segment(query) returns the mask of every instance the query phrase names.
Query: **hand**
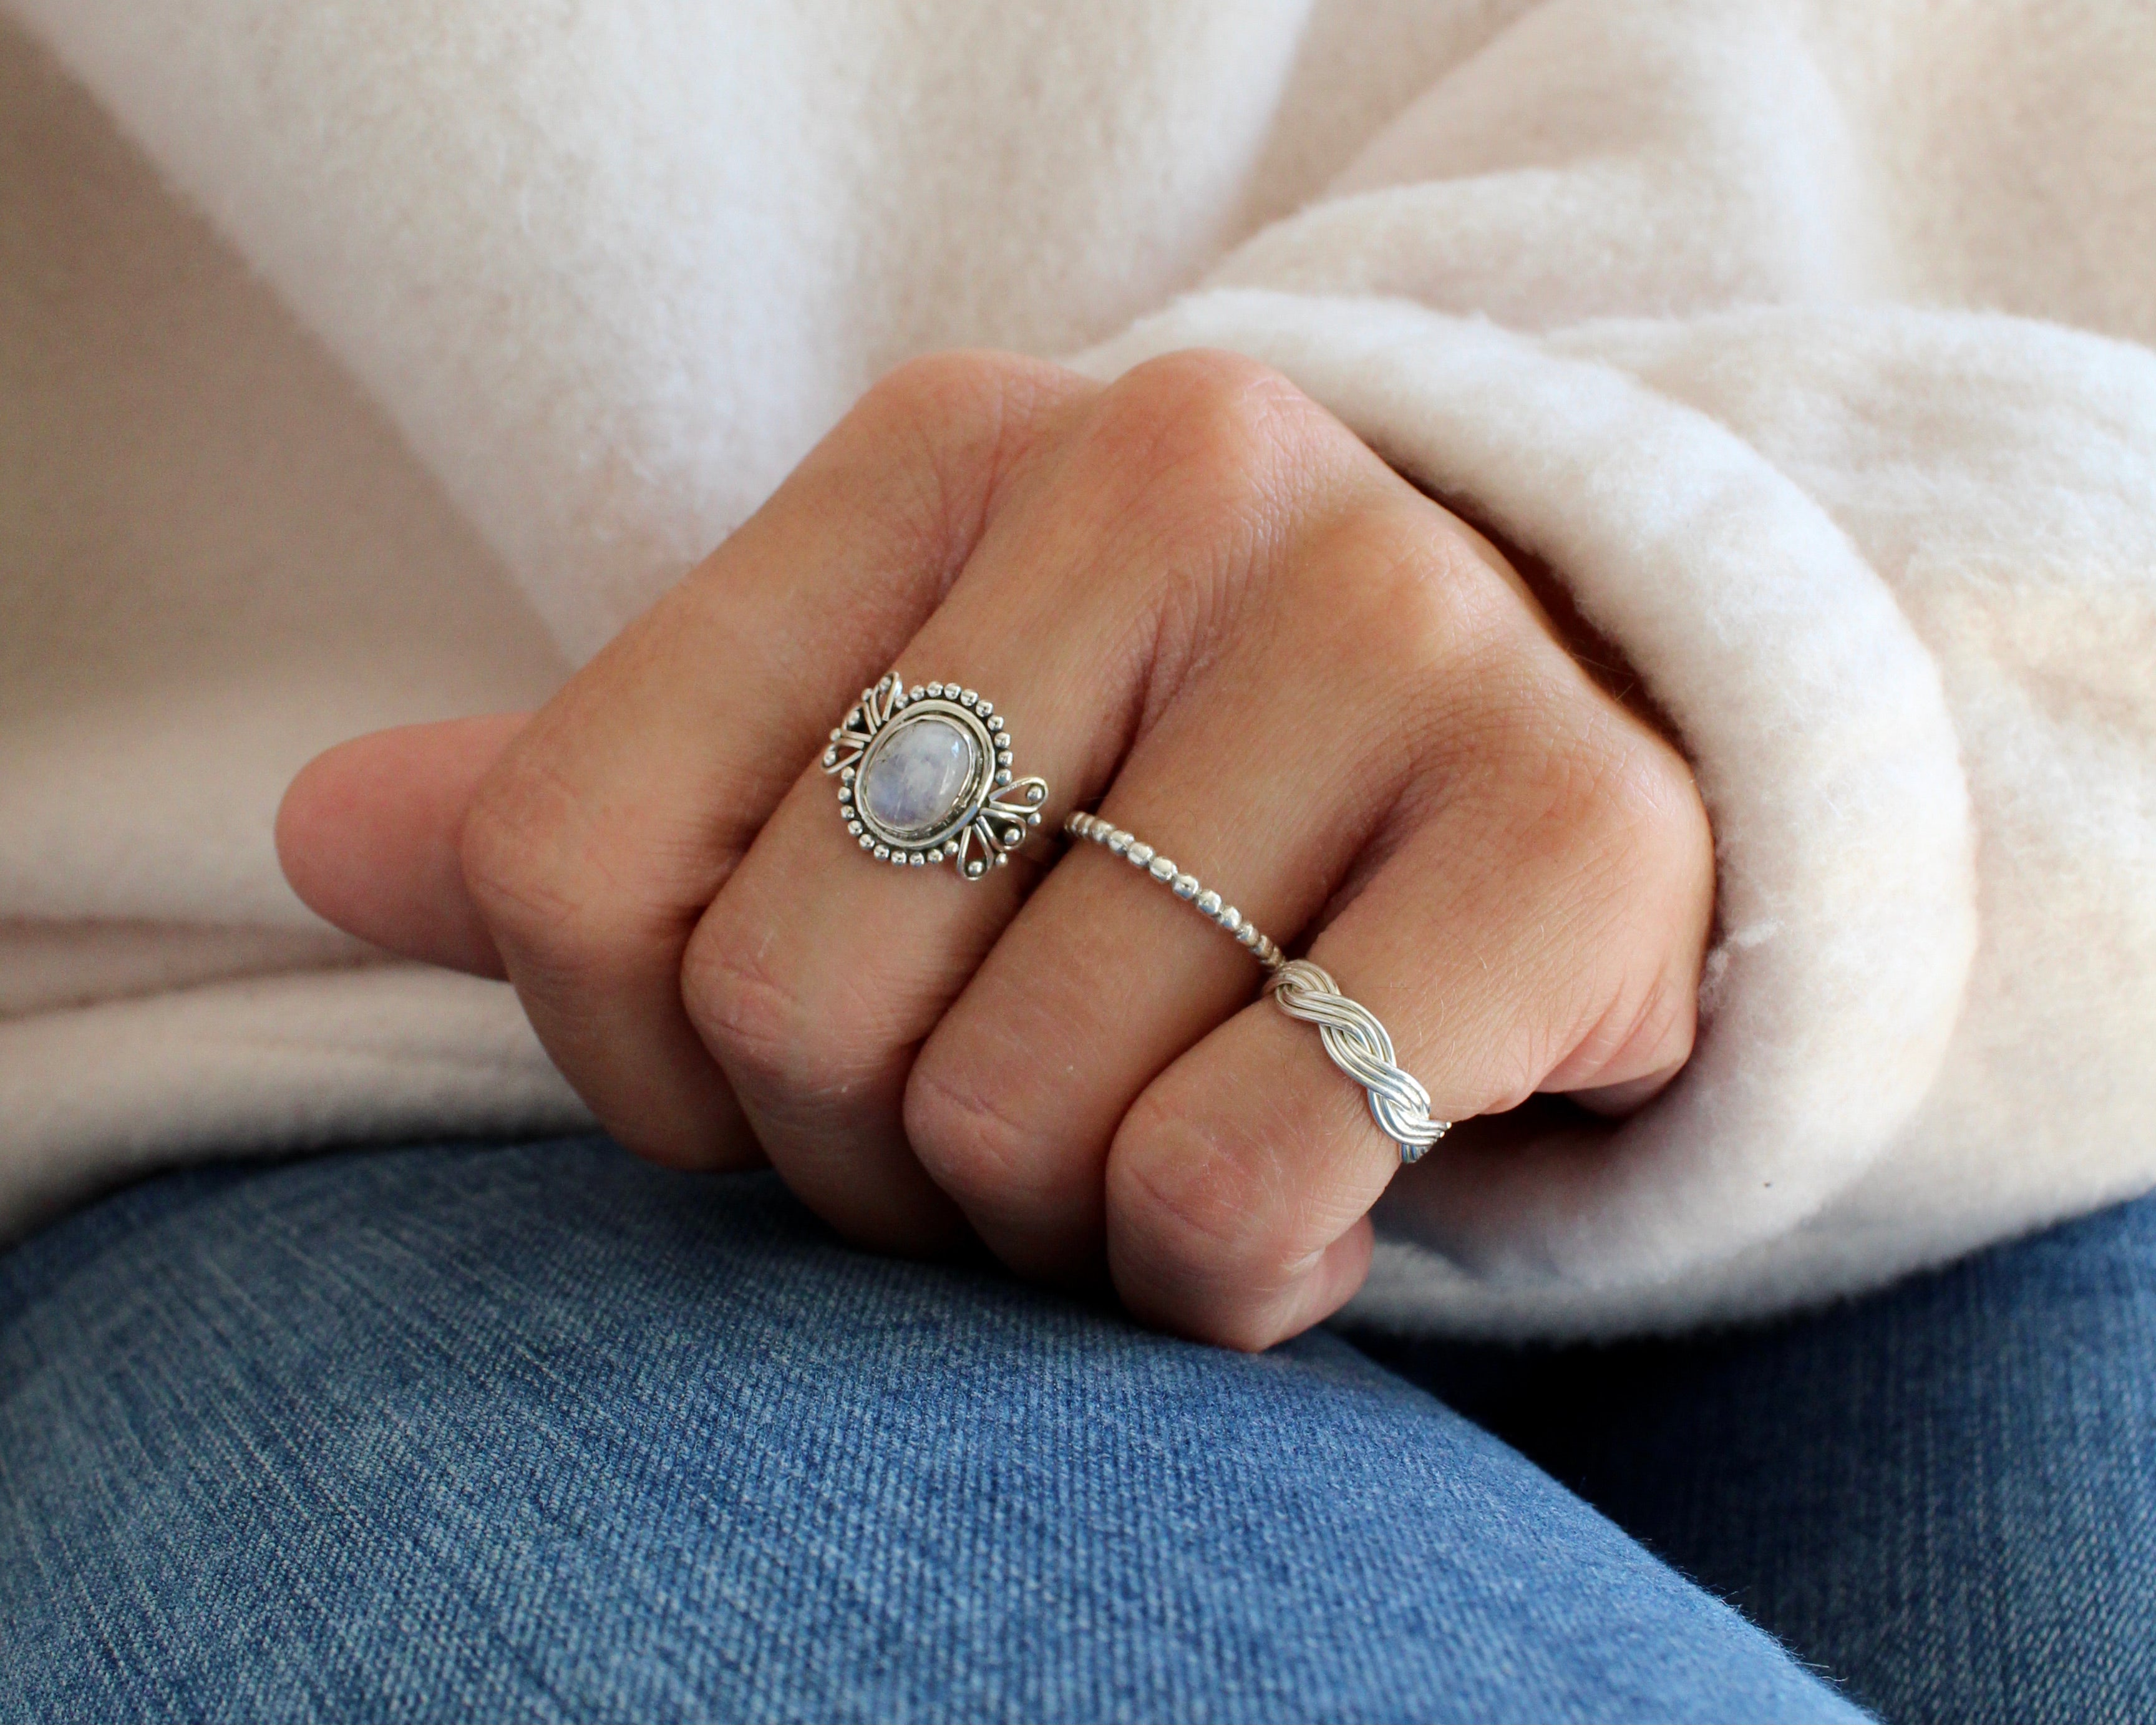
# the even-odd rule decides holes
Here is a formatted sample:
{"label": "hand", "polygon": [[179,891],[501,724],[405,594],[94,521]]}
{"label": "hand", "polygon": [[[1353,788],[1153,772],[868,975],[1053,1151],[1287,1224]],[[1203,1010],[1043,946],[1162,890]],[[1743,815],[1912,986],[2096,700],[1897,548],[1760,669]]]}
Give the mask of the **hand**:
{"label": "hand", "polygon": [[[711,1168],[769,1162],[843,1235],[875,1248],[933,1252],[973,1231],[1019,1274],[1078,1286],[1106,1271],[1141,1318],[1235,1347],[1262,1348],[1329,1315],[1361,1284],[1372,1249],[1368,1214],[1399,1160],[1313,1031],[1257,997],[1260,968],[1216,927],[1095,845],[1061,850],[1055,825],[1072,806],[1096,808],[1219,888],[1283,945],[1300,944],[1384,1022],[1441,1118],[1464,1120],[1552,1090],[1618,1111],[1666,1084],[1689,1053],[1714,876],[1707,821],[1676,752],[1589,679],[1507,562],[1277,375],[1231,356],[1190,352],[1149,363],[1105,388],[1045,363],[962,354],[912,363],[875,388],[749,521],[536,713],[413,727],[351,742],[312,762],[288,793],[278,836],[293,886],[327,918],[397,952],[511,980],[559,1068],[622,1143],[661,1163]],[[894,664],[912,681],[954,677],[993,697],[1051,795],[1044,825],[1006,867],[971,883],[947,867],[894,870],[859,854],[818,764],[832,725]]]}

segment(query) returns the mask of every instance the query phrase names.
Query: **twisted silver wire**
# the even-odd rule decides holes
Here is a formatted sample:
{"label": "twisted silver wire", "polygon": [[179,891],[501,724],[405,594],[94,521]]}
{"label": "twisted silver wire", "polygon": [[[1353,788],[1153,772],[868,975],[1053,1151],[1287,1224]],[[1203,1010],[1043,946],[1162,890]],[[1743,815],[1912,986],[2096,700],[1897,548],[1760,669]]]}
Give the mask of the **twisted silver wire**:
{"label": "twisted silver wire", "polygon": [[1396,1050],[1383,1024],[1364,1007],[1339,993],[1332,978],[1314,962],[1287,959],[1276,944],[1214,891],[1127,831],[1081,810],[1068,816],[1064,829],[1068,835],[1096,843],[1144,871],[1235,937],[1270,973],[1266,987],[1282,1012],[1316,1025],[1332,1062],[1363,1087],[1373,1118],[1399,1148],[1403,1163],[1412,1163],[1449,1131],[1450,1123],[1433,1119],[1425,1086],[1396,1064]]}
{"label": "twisted silver wire", "polygon": [[1340,993],[1330,973],[1308,959],[1287,960],[1273,973],[1266,985],[1277,1005],[1291,1017],[1317,1024],[1326,1050],[1335,1064],[1364,1087],[1370,1111],[1382,1131],[1399,1146],[1403,1163],[1413,1163],[1450,1130],[1450,1122],[1435,1121],[1430,1114],[1430,1095],[1419,1081],[1397,1065],[1394,1042],[1380,1021],[1363,1005]]}

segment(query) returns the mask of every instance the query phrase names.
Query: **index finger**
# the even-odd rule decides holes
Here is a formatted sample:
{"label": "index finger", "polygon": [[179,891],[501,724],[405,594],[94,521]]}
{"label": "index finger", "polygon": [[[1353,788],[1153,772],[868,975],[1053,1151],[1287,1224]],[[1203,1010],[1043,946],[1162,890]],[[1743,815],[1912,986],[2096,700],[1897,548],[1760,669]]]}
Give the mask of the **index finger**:
{"label": "index finger", "polygon": [[[822,747],[831,716],[885,669],[963,565],[994,491],[1064,399],[1092,386],[1055,366],[999,357],[952,356],[906,367],[870,393],[752,520],[579,673],[511,743],[480,787],[461,824],[465,879],[541,1040],[570,1082],[621,1142],[654,1159],[687,1167],[737,1164],[754,1154],[731,1091],[689,1021],[680,994],[681,957],[692,928],[785,790]],[[947,1227],[947,1206],[923,1204]]]}

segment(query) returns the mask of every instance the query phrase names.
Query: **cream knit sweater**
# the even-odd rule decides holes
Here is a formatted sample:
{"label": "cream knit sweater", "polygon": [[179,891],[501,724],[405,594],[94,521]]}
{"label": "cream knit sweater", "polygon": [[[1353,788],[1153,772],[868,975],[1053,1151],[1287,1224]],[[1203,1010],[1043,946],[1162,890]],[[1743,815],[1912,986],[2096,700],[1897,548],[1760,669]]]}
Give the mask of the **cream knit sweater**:
{"label": "cream knit sweater", "polygon": [[1100,375],[1184,345],[1235,347],[1283,369],[1414,479],[1548,562],[1680,726],[1717,829],[1722,873],[1702,1041],[1683,1081],[1598,1149],[1552,1140],[1498,1166],[1437,1153],[1395,1183],[1362,1313],[1384,1323],[1486,1333],[1607,1333],[1760,1312],[1848,1291],[2156,1183],[2156,9],[2052,0],[803,0],[774,8],[698,0],[0,0],[0,1226],[18,1229],[127,1168],[194,1157],[408,1134],[567,1127],[582,1117],[502,988],[380,960],[313,923],[280,881],[269,831],[283,783],[312,751],[371,726],[532,701],[742,519],[867,382],[904,356],[958,343],[1072,355]]}

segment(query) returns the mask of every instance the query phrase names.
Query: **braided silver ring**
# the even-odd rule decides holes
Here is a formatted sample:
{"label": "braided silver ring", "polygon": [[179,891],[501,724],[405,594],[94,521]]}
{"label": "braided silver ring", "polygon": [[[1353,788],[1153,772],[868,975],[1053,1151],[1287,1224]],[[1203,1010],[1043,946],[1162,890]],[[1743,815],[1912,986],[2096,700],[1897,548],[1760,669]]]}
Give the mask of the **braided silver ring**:
{"label": "braided silver ring", "polygon": [[1289,959],[1235,907],[1128,831],[1084,812],[1073,812],[1064,824],[1067,835],[1098,844],[1144,871],[1238,939],[1269,972],[1265,987],[1280,1009],[1290,1016],[1317,1025],[1327,1055],[1363,1088],[1372,1116],[1383,1132],[1397,1144],[1403,1163],[1413,1163],[1450,1130],[1450,1123],[1431,1117],[1430,1093],[1419,1081],[1398,1065],[1395,1047],[1382,1023],[1363,1005],[1340,993],[1332,976],[1308,959]]}
{"label": "braided silver ring", "polygon": [[1291,1016],[1317,1025],[1325,1050],[1335,1064],[1364,1087],[1370,1112],[1381,1129],[1399,1145],[1403,1163],[1413,1163],[1449,1130],[1450,1124],[1431,1117],[1430,1093],[1419,1081],[1397,1065],[1394,1046],[1383,1024],[1364,1007],[1340,993],[1330,974],[1306,958],[1283,963],[1265,983],[1278,1006]]}
{"label": "braided silver ring", "polygon": [[831,737],[820,763],[824,773],[839,778],[838,803],[848,831],[875,860],[907,867],[951,861],[963,879],[976,880],[1004,863],[1041,821],[1049,787],[1040,777],[1014,778],[1012,738],[1005,720],[978,692],[953,683],[931,683],[909,689],[895,669],[863,695]]}

